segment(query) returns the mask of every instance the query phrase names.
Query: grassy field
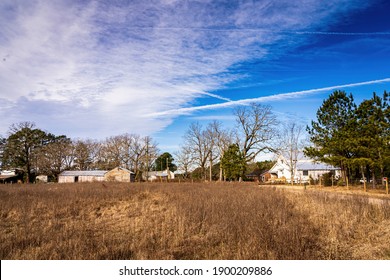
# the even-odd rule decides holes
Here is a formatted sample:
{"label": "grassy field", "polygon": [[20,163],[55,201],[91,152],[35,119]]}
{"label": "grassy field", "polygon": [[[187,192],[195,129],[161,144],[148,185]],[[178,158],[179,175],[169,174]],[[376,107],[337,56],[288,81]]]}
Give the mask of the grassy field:
{"label": "grassy field", "polygon": [[379,203],[369,203],[368,198],[354,195],[340,197],[319,191],[294,192],[249,184],[160,184],[79,183],[75,184],[19,185],[0,185],[0,259],[209,259],[390,259],[390,200]]}

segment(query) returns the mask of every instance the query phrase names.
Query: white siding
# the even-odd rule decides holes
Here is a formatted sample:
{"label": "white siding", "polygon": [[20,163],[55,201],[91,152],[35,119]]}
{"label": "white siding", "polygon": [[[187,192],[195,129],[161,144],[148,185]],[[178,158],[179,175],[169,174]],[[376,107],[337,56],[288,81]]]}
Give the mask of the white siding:
{"label": "white siding", "polygon": [[[88,176],[84,175],[82,176],[78,176],[78,182],[100,182],[105,181],[105,178],[101,176]],[[76,176],[62,176],[60,174],[58,182],[61,183],[71,183],[75,182],[75,178]]]}

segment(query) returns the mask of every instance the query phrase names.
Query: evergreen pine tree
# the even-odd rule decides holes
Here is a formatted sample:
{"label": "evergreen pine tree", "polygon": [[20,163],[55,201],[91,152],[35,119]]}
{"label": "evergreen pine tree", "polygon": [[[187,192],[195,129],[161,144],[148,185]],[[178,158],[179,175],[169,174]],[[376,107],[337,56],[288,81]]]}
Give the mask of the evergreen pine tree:
{"label": "evergreen pine tree", "polygon": [[310,157],[318,161],[324,162],[341,168],[343,179],[347,179],[347,168],[354,156],[354,145],[352,136],[356,127],[355,113],[356,107],[352,94],[347,95],[345,91],[334,91],[323,103],[317,112],[317,121],[312,121],[311,127],[307,127],[310,139],[314,146],[305,148],[305,154]]}

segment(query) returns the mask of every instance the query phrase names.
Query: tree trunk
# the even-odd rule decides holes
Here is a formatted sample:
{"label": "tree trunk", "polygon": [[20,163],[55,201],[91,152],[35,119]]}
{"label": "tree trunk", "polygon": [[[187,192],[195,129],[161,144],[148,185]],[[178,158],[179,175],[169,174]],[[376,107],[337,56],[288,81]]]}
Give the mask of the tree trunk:
{"label": "tree trunk", "polygon": [[29,162],[27,162],[27,166],[26,170],[27,168],[26,177],[26,183],[28,184],[30,183],[31,173],[31,167]]}
{"label": "tree trunk", "polygon": [[210,153],[210,161],[209,174],[210,182],[212,182],[212,153]]}
{"label": "tree trunk", "polygon": [[376,186],[376,182],[375,173],[375,169],[373,168],[371,169],[372,175],[372,186],[375,190]]}
{"label": "tree trunk", "polygon": [[366,179],[364,173],[364,168],[365,167],[361,166],[361,171],[363,180],[364,188],[364,192],[368,191],[366,189]]}
{"label": "tree trunk", "polygon": [[291,175],[290,180],[291,178],[291,183],[290,181],[291,185],[294,185],[294,168],[291,168],[290,171]]}

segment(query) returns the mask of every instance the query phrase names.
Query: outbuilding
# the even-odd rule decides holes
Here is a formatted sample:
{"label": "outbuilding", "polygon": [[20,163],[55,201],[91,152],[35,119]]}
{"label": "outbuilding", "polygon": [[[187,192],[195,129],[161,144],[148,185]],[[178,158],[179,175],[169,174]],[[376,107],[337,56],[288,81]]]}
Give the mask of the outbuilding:
{"label": "outbuilding", "polygon": [[163,171],[153,171],[147,172],[147,176],[146,174],[144,175],[143,173],[143,180],[148,181],[158,181],[156,180],[164,181],[173,180],[175,177],[175,173],[169,170],[165,170]]}
{"label": "outbuilding", "polygon": [[125,168],[118,167],[109,171],[104,175],[105,179],[105,181],[127,182],[134,182],[135,180],[135,173]]}
{"label": "outbuilding", "polygon": [[23,171],[19,170],[0,170],[0,182],[1,184],[10,183],[21,183],[23,180]]}
{"label": "outbuilding", "polygon": [[58,182],[61,183],[66,183],[85,182],[100,182],[105,181],[105,174],[109,171],[99,170],[93,170],[83,171],[76,170],[72,171],[64,171],[59,175]]}
{"label": "outbuilding", "polygon": [[107,181],[124,182],[134,182],[135,180],[134,172],[124,168],[118,167],[109,171],[105,170],[93,170],[81,171],[77,170],[71,171],[64,171],[59,175],[58,182],[61,183],[89,182],[103,182]]}

